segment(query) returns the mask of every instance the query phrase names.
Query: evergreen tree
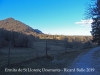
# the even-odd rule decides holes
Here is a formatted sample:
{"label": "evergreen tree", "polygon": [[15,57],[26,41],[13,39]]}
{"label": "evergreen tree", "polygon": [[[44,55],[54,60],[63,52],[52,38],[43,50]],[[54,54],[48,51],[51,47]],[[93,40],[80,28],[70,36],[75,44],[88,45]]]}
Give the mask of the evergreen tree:
{"label": "evergreen tree", "polygon": [[93,38],[92,42],[97,43],[99,46],[100,44],[100,22],[98,18],[98,17],[94,18],[93,19],[92,26],[92,30],[91,33],[93,37]]}
{"label": "evergreen tree", "polygon": [[93,37],[92,43],[93,42],[99,45],[100,45],[100,0],[95,0],[96,2],[90,6],[90,10],[88,11],[91,13],[87,14],[90,16],[90,14],[93,21],[91,24],[92,29],[91,33]]}

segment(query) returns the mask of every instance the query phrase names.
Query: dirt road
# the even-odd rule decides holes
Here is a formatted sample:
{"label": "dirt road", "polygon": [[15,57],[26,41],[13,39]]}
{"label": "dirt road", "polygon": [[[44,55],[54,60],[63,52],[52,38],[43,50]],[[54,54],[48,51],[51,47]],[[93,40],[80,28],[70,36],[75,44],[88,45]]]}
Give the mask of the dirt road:
{"label": "dirt road", "polygon": [[[96,62],[100,62],[100,60],[96,60],[96,59],[92,57],[94,57],[94,53],[97,53],[95,52],[100,51],[100,47],[96,47],[98,48],[94,48],[87,53],[85,53],[77,57],[73,63],[69,68],[65,68],[64,72],[59,75],[100,75],[100,67],[98,68],[95,67],[99,66],[100,66],[100,65],[97,65]],[[98,56],[98,58],[99,58],[99,57]]]}

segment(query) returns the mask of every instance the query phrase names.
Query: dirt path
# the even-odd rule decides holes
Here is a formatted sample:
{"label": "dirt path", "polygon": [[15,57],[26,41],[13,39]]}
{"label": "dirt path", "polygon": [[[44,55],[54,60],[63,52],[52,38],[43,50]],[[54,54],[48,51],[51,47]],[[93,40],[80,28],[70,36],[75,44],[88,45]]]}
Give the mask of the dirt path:
{"label": "dirt path", "polygon": [[[95,52],[100,50],[100,47],[96,47],[98,48],[94,48],[87,53],[85,54],[83,54],[77,57],[73,63],[69,68],[65,68],[67,69],[62,73],[59,75],[100,75],[100,71],[96,68],[97,64],[96,66],[95,62],[100,62],[100,60],[97,60],[93,58],[94,56],[93,57],[94,53],[97,53]],[[99,69],[100,69],[100,68],[99,67]]]}

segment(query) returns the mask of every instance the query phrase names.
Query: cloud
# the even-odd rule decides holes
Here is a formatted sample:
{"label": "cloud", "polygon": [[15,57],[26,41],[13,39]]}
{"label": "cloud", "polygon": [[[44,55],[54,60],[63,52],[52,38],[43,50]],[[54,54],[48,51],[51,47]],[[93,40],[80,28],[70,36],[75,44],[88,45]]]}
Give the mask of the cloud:
{"label": "cloud", "polygon": [[83,27],[91,29],[91,23],[94,21],[92,20],[81,20],[80,22],[76,22],[74,23],[82,26],[83,26]]}
{"label": "cloud", "polygon": [[75,24],[85,25],[86,24],[90,24],[94,21],[92,20],[82,20],[79,22],[75,22]]}

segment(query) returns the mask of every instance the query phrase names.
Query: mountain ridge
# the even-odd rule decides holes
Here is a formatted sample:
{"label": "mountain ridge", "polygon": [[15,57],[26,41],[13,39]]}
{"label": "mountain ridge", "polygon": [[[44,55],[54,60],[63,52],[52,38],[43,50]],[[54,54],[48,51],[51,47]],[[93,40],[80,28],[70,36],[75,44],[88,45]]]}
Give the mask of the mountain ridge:
{"label": "mountain ridge", "polygon": [[11,18],[7,18],[3,20],[0,20],[0,28],[4,28],[5,30],[12,31],[20,32],[25,33],[32,34],[30,33],[35,34],[43,34],[42,31],[38,30],[37,32],[37,29],[34,29],[28,25],[27,25],[22,22],[18,20],[13,19],[15,18],[9,17]]}

